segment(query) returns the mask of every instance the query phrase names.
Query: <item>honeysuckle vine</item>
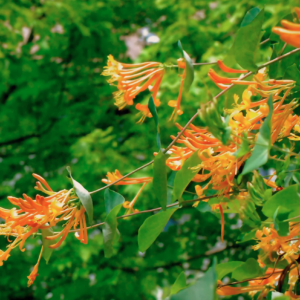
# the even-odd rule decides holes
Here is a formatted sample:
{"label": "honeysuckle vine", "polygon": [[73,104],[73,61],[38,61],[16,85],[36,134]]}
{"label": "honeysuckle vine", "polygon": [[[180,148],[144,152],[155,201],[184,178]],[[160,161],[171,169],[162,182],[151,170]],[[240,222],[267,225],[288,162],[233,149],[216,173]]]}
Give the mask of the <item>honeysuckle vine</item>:
{"label": "honeysuckle vine", "polygon": [[[214,62],[194,63],[179,41],[179,50],[182,57],[177,59],[177,65],[157,62],[146,62],[131,64],[119,62],[110,54],[102,75],[108,78],[108,83],[115,86],[114,101],[119,110],[134,105],[139,112],[138,123],[142,123],[148,118],[153,118],[157,133],[156,138],[158,149],[153,160],[123,176],[119,170],[109,172],[102,181],[107,185],[90,192],[74,179],[68,167],[69,179],[73,188],[54,191],[43,177],[33,174],[37,181],[35,189],[46,196],[37,195],[34,199],[23,193],[23,198],[7,197],[15,208],[9,209],[0,208],[0,217],[6,222],[0,225],[0,234],[9,237],[6,251],[0,250],[0,265],[9,258],[11,250],[18,247],[25,252],[24,245],[29,236],[42,235],[42,246],[37,262],[28,278],[28,285],[32,285],[38,275],[38,267],[42,257],[48,262],[54,249],[59,247],[70,233],[75,233],[75,237],[83,244],[88,244],[88,230],[102,226],[104,254],[109,259],[115,252],[113,245],[118,237],[118,220],[125,219],[141,214],[156,213],[147,218],[140,228],[138,234],[139,251],[145,252],[157,238],[175,212],[186,207],[193,207],[201,211],[210,211],[219,217],[221,225],[219,229],[221,241],[224,241],[226,212],[238,214],[246,228],[239,242],[253,241],[252,251],[256,251],[258,259],[250,258],[245,262],[224,262],[217,265],[214,263],[204,276],[211,280],[205,287],[222,296],[247,293],[260,299],[273,297],[272,292],[277,291],[292,299],[300,298],[299,290],[300,232],[300,177],[295,166],[299,164],[299,155],[295,149],[300,139],[300,118],[297,114],[300,71],[295,63],[287,67],[281,75],[276,74],[278,68],[284,68],[284,58],[299,57],[300,48],[285,53],[287,45],[296,47],[300,46],[300,9],[295,9],[292,15],[292,21],[282,20],[282,27],[274,26],[272,35],[261,43],[273,42],[280,55],[259,66],[255,62],[255,50],[260,41],[264,12],[256,7],[247,13],[237,34],[231,50],[235,61],[227,64],[226,59]],[[177,121],[183,113],[182,105],[194,80],[194,66],[213,65],[206,76],[221,90],[211,101],[199,101],[200,108],[183,127],[175,122],[179,132],[164,150],[161,145],[159,115],[157,108],[161,105],[159,89],[169,67],[178,69],[179,90],[176,99],[166,102],[173,109],[170,120]],[[91,195],[104,191],[106,219],[102,222],[93,225],[93,203]],[[152,185],[152,191],[160,206],[139,211],[139,200],[147,185]],[[133,199],[127,199],[109,188],[116,185],[138,185],[138,191]],[[270,175],[260,176],[259,169],[274,159],[280,164]],[[188,299],[189,289],[201,284],[197,282],[190,287],[182,286],[177,287],[180,299]],[[135,177],[130,176],[153,164],[153,176]],[[148,90],[151,95],[148,104],[138,102],[137,95]],[[218,99],[234,87],[239,87],[240,91],[227,95],[224,106]],[[176,172],[171,185],[167,180],[167,173],[169,169]],[[235,281],[224,284],[221,280],[230,274]],[[287,173],[292,173],[295,184],[291,184]],[[270,65],[277,65],[277,70],[266,70]],[[61,223],[61,230],[54,231],[57,225]],[[246,282],[250,285],[232,287]],[[194,199],[188,199],[188,195],[194,195]],[[193,124],[199,116],[198,125]],[[124,213],[119,215],[123,208]]]}

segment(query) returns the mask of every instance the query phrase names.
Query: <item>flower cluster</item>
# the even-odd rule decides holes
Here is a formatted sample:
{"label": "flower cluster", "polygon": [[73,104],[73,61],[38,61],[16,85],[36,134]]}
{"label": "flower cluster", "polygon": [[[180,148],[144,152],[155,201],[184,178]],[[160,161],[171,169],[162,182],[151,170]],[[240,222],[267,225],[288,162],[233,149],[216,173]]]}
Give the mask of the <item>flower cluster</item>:
{"label": "flower cluster", "polygon": [[[148,62],[137,64],[129,64],[121,63],[115,60],[112,55],[108,55],[108,63],[101,75],[112,77],[108,81],[108,83],[117,85],[118,91],[114,92],[115,104],[119,109],[123,109],[127,105],[134,105],[134,98],[140,93],[144,91],[148,88],[152,93],[153,100],[156,106],[160,106],[160,101],[157,96],[165,71],[163,65],[157,62]],[[141,123],[146,117],[152,117],[147,105],[144,105],[139,103],[134,107],[142,113]]]}
{"label": "flower cluster", "polygon": [[[283,20],[282,19],[281,24],[284,28],[278,27],[274,27],[272,30],[274,33],[279,35],[281,40],[288,44],[289,44],[295,47],[300,47],[300,24],[298,24],[291,22],[287,20]],[[300,8],[295,8],[295,11],[297,15],[298,19],[300,19]]]}
{"label": "flower cluster", "polygon": [[[299,117],[293,114],[293,110],[296,106],[295,100],[285,104],[286,98],[293,86],[293,81],[289,80],[283,80],[279,81],[271,80],[264,82],[260,80],[267,76],[266,72],[261,72],[251,81],[246,82],[240,81],[244,84],[248,85],[242,96],[242,100],[239,104],[239,98],[236,94],[234,99],[235,103],[233,108],[226,111],[229,115],[229,125],[231,129],[231,140],[224,146],[222,142],[212,135],[207,127],[201,127],[190,124],[188,129],[185,130],[182,135],[177,141],[178,144],[183,144],[184,148],[176,145],[170,149],[171,155],[166,164],[173,170],[178,171],[188,157],[198,150],[198,155],[201,160],[201,170],[193,179],[194,182],[208,182],[204,187],[196,187],[196,191],[199,197],[202,195],[204,189],[211,185],[212,189],[218,190],[221,193],[227,193],[231,191],[234,178],[243,163],[249,158],[258,135],[258,131],[269,112],[269,108],[267,103],[269,95],[273,95],[273,104],[274,108],[272,120],[271,135],[272,144],[277,140],[287,137],[291,139],[299,139],[295,133],[299,130]],[[234,155],[246,138],[250,145],[250,152],[240,157]],[[252,102],[251,96],[261,96],[260,100]],[[181,131],[183,129],[180,125],[176,124]]]}
{"label": "flower cluster", "polygon": [[[54,242],[48,247],[53,249],[59,247],[65,239],[72,227],[75,229],[80,225],[80,233],[75,234],[76,238],[86,245],[88,241],[85,213],[85,210],[81,204],[77,196],[74,194],[73,189],[69,190],[62,190],[58,192],[54,192],[44,178],[36,174],[32,174],[37,180],[36,189],[48,195],[47,197],[36,195],[35,200],[23,193],[23,198],[8,197],[8,199],[15,207],[11,209],[0,208],[0,218],[4,219],[5,223],[0,225],[0,235],[3,235],[15,238],[8,244],[6,251],[0,250],[0,266],[7,260],[10,255],[11,250],[17,247],[22,251],[25,251],[24,244],[29,237],[35,234],[40,230],[48,229],[56,225],[60,222],[65,221],[64,228],[59,232],[51,236],[45,238]],[[32,284],[37,275],[38,267],[42,253],[44,249],[42,248],[38,261],[32,272],[28,277],[28,285]],[[60,238],[56,243],[55,241]]]}
{"label": "flower cluster", "polygon": [[[165,71],[165,67],[163,64],[156,62],[148,62],[136,64],[129,64],[121,63],[115,60],[112,55],[109,55],[107,65],[102,73],[105,76],[110,76],[108,83],[117,87],[118,91],[114,92],[115,105],[121,110],[127,105],[133,105],[135,97],[140,93],[144,91],[148,88],[152,95],[156,107],[158,107],[161,103],[157,96]],[[183,69],[183,73],[178,76],[181,77],[181,82],[177,100],[170,100],[168,103],[169,106],[175,108],[170,119],[176,119],[177,115],[181,115],[183,112],[180,108],[180,106],[183,90],[184,81],[186,76],[186,63],[182,58],[177,60],[178,66],[179,69]],[[140,111],[141,117],[138,123],[142,123],[146,117],[153,117],[150,111],[147,104],[136,103],[135,108]]]}

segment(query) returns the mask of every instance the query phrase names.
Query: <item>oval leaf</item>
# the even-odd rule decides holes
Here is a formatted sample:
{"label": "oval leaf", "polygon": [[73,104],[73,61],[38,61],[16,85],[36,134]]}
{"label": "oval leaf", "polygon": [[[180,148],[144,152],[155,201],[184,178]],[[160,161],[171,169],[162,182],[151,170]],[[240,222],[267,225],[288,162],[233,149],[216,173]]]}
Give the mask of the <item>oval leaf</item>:
{"label": "oval leaf", "polygon": [[271,147],[271,122],[273,111],[273,105],[272,96],[271,94],[268,100],[269,109],[269,113],[259,130],[258,136],[252,154],[248,160],[246,162],[242,172],[242,176],[256,169],[265,164],[268,160],[269,155],[269,151]]}
{"label": "oval leaf", "polygon": [[281,214],[291,212],[295,215],[300,213],[299,202],[300,202],[299,185],[292,185],[278,192],[269,199],[264,205],[262,211],[266,216],[272,218],[274,214],[280,205],[280,210]]}
{"label": "oval leaf", "polygon": [[107,216],[113,208],[118,205],[124,203],[125,200],[123,196],[120,194],[116,192],[109,189],[106,189],[104,193],[105,208],[106,210]]}
{"label": "oval leaf", "polygon": [[194,77],[194,72],[193,63],[190,57],[189,56],[183,49],[180,41],[178,41],[178,45],[182,53],[183,58],[185,59],[186,65],[186,75],[184,81],[183,88],[184,92],[188,92],[192,83],[193,83]]}
{"label": "oval leaf", "polygon": [[153,172],[154,170],[153,183],[153,187],[154,193],[159,203],[163,209],[164,210],[166,210],[167,200],[167,189],[168,191],[167,182],[167,170],[166,161],[169,156],[168,154],[165,154],[160,151],[155,157],[154,161]]}
{"label": "oval leaf", "polygon": [[217,281],[215,267],[211,267],[204,275],[204,276],[199,279],[192,285],[176,294],[171,297],[171,300],[194,300],[198,299],[205,300],[213,300],[217,299],[216,296],[216,287]]}
{"label": "oval leaf", "polygon": [[181,203],[184,200],[181,198],[184,191],[188,185],[198,172],[200,169],[201,160],[198,155],[198,151],[196,151],[186,160],[181,168],[176,174],[174,182],[173,197],[176,201],[177,198]]}
{"label": "oval leaf", "polygon": [[139,229],[138,234],[138,239],[139,251],[144,252],[150,247],[162,231],[167,224],[169,220],[173,214],[178,208],[172,208],[165,211],[160,212],[154,215],[147,218]]}
{"label": "oval leaf", "polygon": [[169,294],[173,295],[176,294],[181,290],[185,288],[186,288],[186,277],[184,272],[181,272],[177,278],[175,282],[172,286],[171,289],[171,293]]}
{"label": "oval leaf", "polygon": [[229,262],[223,263],[216,265],[217,279],[220,280],[224,277],[230,273],[231,273],[237,268],[244,264],[244,262],[240,261],[233,261]]}
{"label": "oval leaf", "polygon": [[257,261],[253,258],[250,258],[240,266],[235,269],[232,274],[232,277],[236,279],[237,280],[241,281],[246,279],[253,278],[260,276],[264,274]]}
{"label": "oval leaf", "polygon": [[67,170],[73,183],[75,193],[78,197],[84,207],[89,219],[89,223],[92,224],[93,222],[93,202],[89,192],[78,182],[75,180],[74,180],[72,176],[70,167],[67,167]]}
{"label": "oval leaf", "polygon": [[161,149],[161,141],[160,136],[159,121],[157,112],[156,107],[154,103],[153,97],[151,96],[148,103],[148,107],[152,115],[156,125],[157,135],[157,144],[159,149]]}
{"label": "oval leaf", "polygon": [[106,258],[110,258],[113,254],[113,245],[115,241],[118,237],[119,233],[117,229],[118,222],[117,221],[117,215],[119,212],[122,206],[122,204],[118,204],[111,210],[105,220],[103,231],[104,250],[105,256]]}
{"label": "oval leaf", "polygon": [[47,240],[46,237],[55,235],[54,234],[53,229],[51,228],[47,229],[41,229],[42,237],[43,251],[42,256],[45,260],[47,265],[54,249],[49,248],[49,246],[55,244],[56,242],[56,240]]}
{"label": "oval leaf", "polygon": [[[256,72],[257,68],[255,61],[255,53],[260,41],[261,35],[261,30],[263,22],[264,16],[264,10],[261,10],[257,15],[257,8],[254,8],[248,12],[242,22],[242,27],[238,30],[236,38],[234,44],[234,53],[236,61],[241,67],[250,71]],[[250,22],[248,21],[255,15],[255,18]]]}

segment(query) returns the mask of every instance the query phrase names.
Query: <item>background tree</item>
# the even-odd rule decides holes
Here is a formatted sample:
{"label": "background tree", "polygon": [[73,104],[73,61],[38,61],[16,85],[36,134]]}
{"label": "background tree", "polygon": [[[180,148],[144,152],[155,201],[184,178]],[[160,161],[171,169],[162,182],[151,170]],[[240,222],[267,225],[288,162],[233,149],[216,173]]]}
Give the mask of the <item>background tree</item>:
{"label": "background tree", "polygon": [[[70,1],[36,1],[21,0],[17,1],[2,1],[0,13],[0,73],[2,84],[0,88],[0,198],[2,207],[8,207],[6,195],[20,196],[34,186],[33,172],[43,175],[56,190],[68,184],[64,170],[66,165],[71,165],[75,178],[89,190],[94,190],[102,186],[101,179],[116,167],[124,174],[150,160],[157,149],[155,142],[155,129],[150,119],[141,126],[135,123],[138,119],[131,108],[120,111],[114,106],[111,94],[114,89],[105,82],[106,78],[100,76],[108,54],[112,54],[119,60],[130,61],[124,39],[138,34],[140,29],[145,28],[160,38],[160,42],[152,45],[142,42],[144,46],[136,61],[146,61],[175,62],[180,55],[176,41],[181,40],[185,50],[198,62],[214,61],[225,57],[232,44],[234,35],[246,11],[255,6],[265,6],[266,15],[264,36],[268,37],[273,26],[295,6],[299,5],[298,1],[241,1],[237,3],[230,1],[178,1],[168,0],[146,1]],[[39,249],[33,246],[41,243],[39,238],[28,240],[24,255],[14,254],[14,259],[8,261],[0,269],[1,299],[117,299],[162,299],[183,269],[190,280],[199,277],[211,264],[214,256],[219,262],[229,260],[246,260],[250,255],[251,243],[235,244],[240,232],[240,222],[235,214],[226,215],[225,242],[220,242],[220,219],[218,214],[186,208],[177,213],[154,244],[143,254],[138,252],[137,231],[146,216],[140,216],[120,221],[119,229],[122,237],[116,247],[117,253],[111,260],[104,259],[102,235],[99,229],[89,231],[89,246],[73,243],[73,235],[54,253],[48,265],[43,262],[39,272],[39,280],[28,290],[26,277],[30,268],[35,264]],[[189,98],[183,100],[184,114],[177,120],[183,126],[195,112],[201,102],[205,102],[219,91],[207,76],[209,65],[196,68],[196,74]],[[176,71],[170,70],[163,81],[161,101],[165,103],[177,97],[179,83]],[[172,123],[167,121],[172,109],[166,105],[160,107],[161,135],[163,146],[168,145],[171,134],[175,135],[177,131]],[[96,221],[102,221],[104,217],[103,193],[93,196]],[[140,200],[140,209],[158,205],[148,186]],[[272,51],[270,44],[265,44],[256,59],[262,63],[270,58]],[[126,196],[126,200],[131,200],[139,187],[129,186],[115,189]],[[148,176],[152,171],[151,167],[139,173]],[[3,237],[0,241],[1,248],[5,247],[6,241]],[[147,93],[137,97],[148,99]]]}

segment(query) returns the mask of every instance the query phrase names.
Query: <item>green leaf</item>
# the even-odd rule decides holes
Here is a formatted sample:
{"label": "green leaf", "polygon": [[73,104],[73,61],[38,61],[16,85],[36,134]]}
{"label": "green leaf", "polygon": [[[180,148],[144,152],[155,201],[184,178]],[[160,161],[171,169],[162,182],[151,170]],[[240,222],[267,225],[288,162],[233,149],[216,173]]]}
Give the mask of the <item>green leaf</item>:
{"label": "green leaf", "polygon": [[216,298],[216,288],[217,278],[216,274],[215,267],[211,267],[204,275],[204,276],[199,279],[192,285],[183,290],[176,294],[171,297],[171,300],[193,300],[197,299],[206,300],[215,300]]}
{"label": "green leaf", "polygon": [[236,268],[241,266],[241,265],[245,263],[241,261],[233,261],[229,262],[223,263],[216,265],[217,279],[220,280],[228,274],[233,272]]}
{"label": "green leaf", "polygon": [[[261,10],[257,15],[257,8],[253,8],[253,9],[249,11],[242,22],[242,27],[238,30],[236,38],[234,44],[234,53],[236,61],[241,67],[250,71],[257,72],[257,67],[255,63],[255,53],[257,48],[260,41],[262,24],[263,24],[264,14],[264,10]],[[254,16],[256,17],[249,23],[250,19]]]}
{"label": "green leaf", "polygon": [[290,79],[296,81],[296,85],[300,86],[300,72],[296,65],[297,64],[293,64],[293,65],[285,69],[284,79]]}
{"label": "green leaf", "polygon": [[249,152],[250,152],[248,140],[247,142],[247,136],[244,132],[244,140],[243,138],[242,143],[239,149],[235,152],[232,154],[237,158],[239,158],[243,156]]}
{"label": "green leaf", "polygon": [[288,296],[286,296],[282,294],[282,296],[280,296],[276,297],[278,296],[273,297],[272,295],[272,300],[274,299],[275,300],[275,299],[278,300],[288,300],[292,299]]}
{"label": "green leaf", "polygon": [[198,172],[200,169],[201,160],[198,155],[198,151],[196,151],[186,160],[181,168],[176,174],[174,182],[173,197],[173,198],[177,199],[181,202],[184,200],[181,198],[184,191],[188,185]]}
{"label": "green leaf", "polygon": [[168,159],[169,155],[159,151],[159,153],[155,156],[154,161],[153,172],[154,170],[153,183],[153,187],[154,193],[159,203],[163,209],[164,210],[166,210],[167,200],[167,171],[166,160]]}
{"label": "green leaf", "polygon": [[261,11],[258,7],[254,7],[256,8],[251,9],[248,11],[243,19],[241,24],[240,27],[243,27],[249,25],[256,17],[260,12]]}
{"label": "green leaf", "polygon": [[107,188],[104,193],[104,197],[106,213],[108,215],[111,210],[116,206],[120,204],[124,203],[125,200],[123,196],[120,194]]}
{"label": "green leaf", "polygon": [[181,290],[185,288],[187,284],[186,283],[186,277],[184,272],[181,272],[177,278],[175,282],[172,286],[171,289],[171,291],[170,295],[173,295],[177,293]]}
{"label": "green leaf", "polygon": [[138,239],[139,251],[144,252],[150,247],[162,231],[166,225],[173,214],[178,208],[171,208],[161,212],[147,218],[139,229],[138,234]]}
{"label": "green leaf", "polygon": [[243,233],[238,237],[238,239],[237,244],[246,242],[252,240],[256,238],[255,236],[257,229],[255,229],[249,232]]}
{"label": "green leaf", "polygon": [[235,269],[232,274],[232,277],[240,281],[247,279],[252,278],[263,275],[263,272],[258,263],[254,258],[250,258],[240,266]]}
{"label": "green leaf", "polygon": [[104,252],[106,258],[110,258],[113,254],[113,246],[114,242],[118,236],[118,232],[117,227],[118,224],[117,219],[117,215],[119,212],[122,206],[122,204],[118,204],[111,210],[105,220],[105,222],[103,230]]}
{"label": "green leaf", "polygon": [[[270,78],[276,79],[277,77],[278,72],[279,70],[279,66],[280,68],[279,62],[274,62],[276,63],[270,64],[269,69],[269,74]],[[271,60],[272,60],[279,56],[279,55],[276,49],[275,45],[272,45],[273,51],[271,56]]]}
{"label": "green leaf", "polygon": [[[200,202],[197,206],[196,209],[201,212],[203,213],[206,212],[210,212],[212,211],[211,207],[207,202],[201,201]],[[199,196],[195,196],[195,199],[199,198],[197,197]]]}
{"label": "green leaf", "polygon": [[190,57],[189,56],[183,49],[180,41],[178,41],[178,45],[182,53],[183,58],[185,59],[186,65],[186,75],[184,81],[183,90],[184,92],[188,92],[192,83],[194,79],[194,72],[193,63]]}
{"label": "green leaf", "polygon": [[269,113],[260,128],[256,142],[252,154],[248,160],[246,162],[243,170],[242,175],[244,175],[256,169],[265,164],[268,160],[269,155],[269,151],[271,147],[271,122],[273,111],[273,105],[272,96],[271,94],[268,100],[269,112]]}
{"label": "green leaf", "polygon": [[291,213],[289,215],[290,218],[292,216],[290,215],[296,216],[300,211],[299,205],[300,201],[299,185],[296,184],[288,187],[278,192],[269,199],[264,205],[262,211],[266,216],[272,218],[278,207],[282,207],[280,208],[281,214],[287,213]]}
{"label": "green leaf", "polygon": [[274,227],[277,232],[278,232],[279,236],[285,236],[289,235],[289,223],[287,222],[283,222],[281,221],[287,218],[287,214],[286,213],[280,216],[279,215],[279,211],[281,208],[281,206],[279,206],[276,210],[273,217]]}
{"label": "green leaf", "polygon": [[161,143],[160,134],[159,121],[157,112],[156,107],[154,103],[153,97],[151,96],[148,103],[148,107],[152,115],[156,125],[157,135],[157,144],[159,149],[161,149]]}
{"label": "green leaf", "polygon": [[[169,176],[167,183],[168,184],[167,199],[167,205],[168,205],[175,201],[176,200],[177,199],[172,199],[174,182],[177,171],[172,171],[170,175]],[[173,201],[171,200],[175,200],[174,201]]]}
{"label": "green leaf", "polygon": [[56,240],[47,240],[46,237],[55,235],[54,234],[53,229],[51,228],[47,229],[41,229],[42,236],[42,240],[43,250],[42,256],[45,260],[47,265],[52,254],[54,249],[48,247],[56,243]]}
{"label": "green leaf", "polygon": [[78,182],[74,179],[73,179],[70,167],[67,167],[67,170],[72,181],[74,189],[75,194],[77,195],[80,201],[84,207],[89,219],[89,223],[92,224],[93,222],[93,202],[89,192]]}

